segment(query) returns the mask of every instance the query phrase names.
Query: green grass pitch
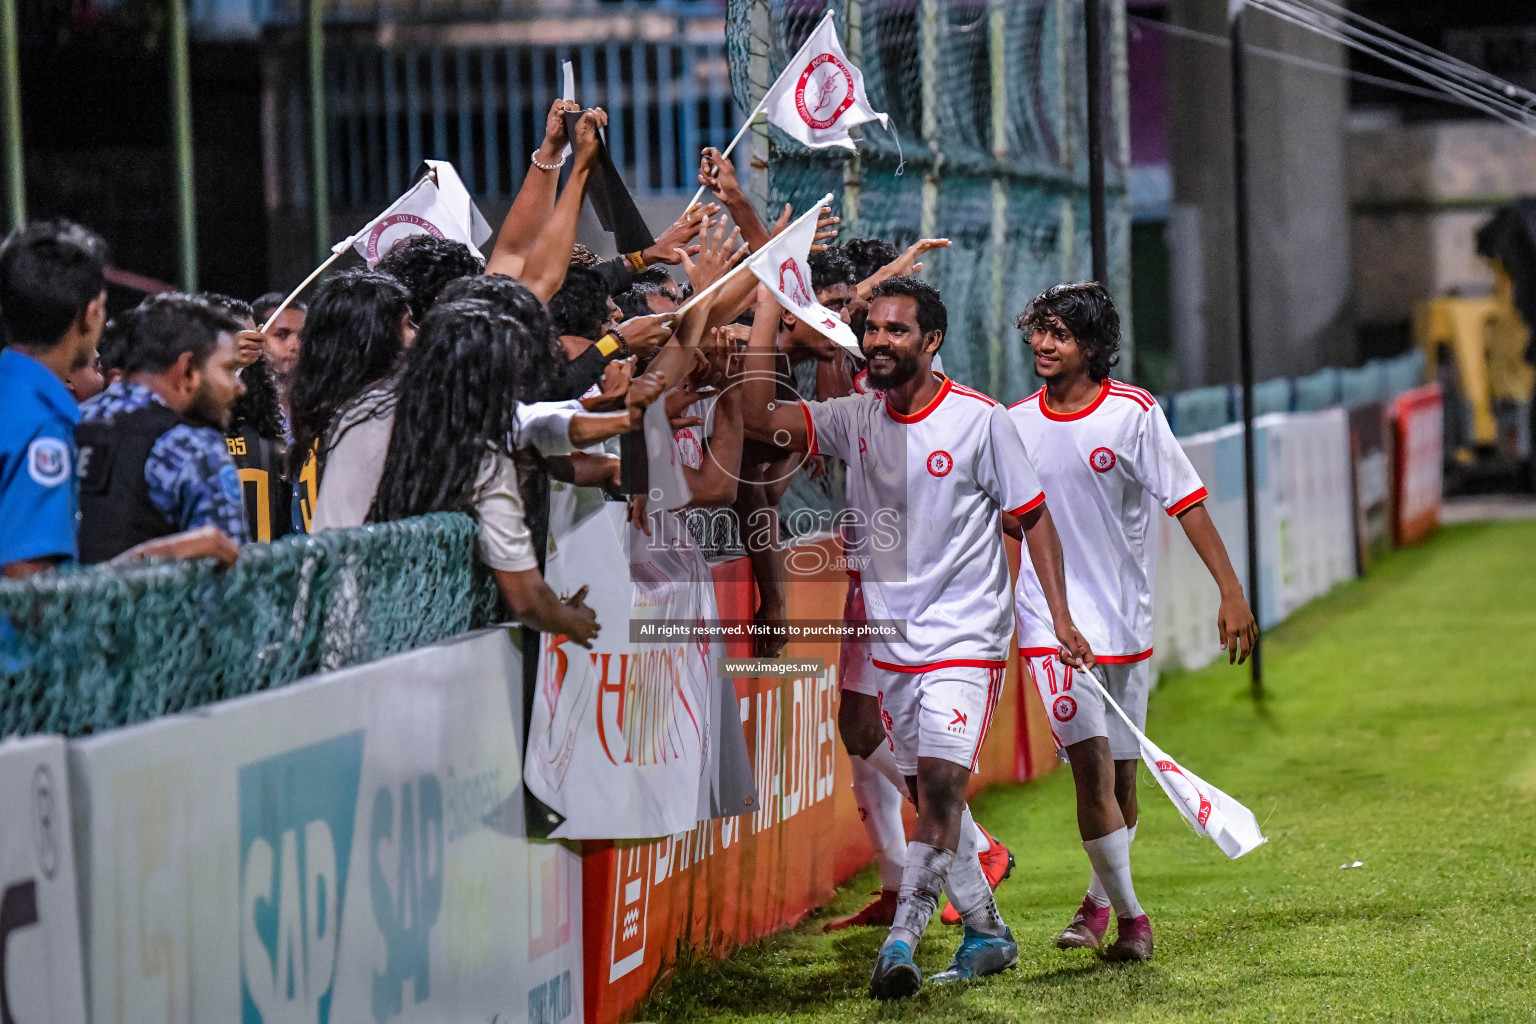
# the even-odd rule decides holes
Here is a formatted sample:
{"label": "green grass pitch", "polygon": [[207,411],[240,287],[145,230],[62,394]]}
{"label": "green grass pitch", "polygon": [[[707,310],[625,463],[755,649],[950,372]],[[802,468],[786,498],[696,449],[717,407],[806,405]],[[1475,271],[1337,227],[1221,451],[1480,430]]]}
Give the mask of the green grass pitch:
{"label": "green grass pitch", "polygon": [[[1019,864],[997,897],[1021,947],[1018,968],[966,988],[924,991],[904,1005],[880,1005],[866,998],[867,977],[884,930],[821,935],[824,920],[859,907],[878,881],[868,869],[804,925],[714,963],[687,959],[638,1019],[653,1021],[964,1021],[1481,1021],[1536,1020],[1536,558],[1536,521],[1449,528],[1422,548],[1401,552],[1297,614],[1268,638],[1266,668],[1269,696],[1261,706],[1249,701],[1246,672],[1222,665],[1165,678],[1150,704],[1150,733],[1171,755],[1254,810],[1271,841],[1239,861],[1227,861],[1210,841],[1194,834],[1142,770],[1141,823],[1133,854],[1138,894],[1154,924],[1158,953],[1151,964],[1110,965],[1086,951],[1057,952],[1052,939],[1076,909],[1090,873],[1076,833],[1070,776],[1062,769],[1033,785],[994,788],[975,803],[976,818],[1012,846]],[[959,935],[934,921],[917,952],[925,975],[945,968]]]}

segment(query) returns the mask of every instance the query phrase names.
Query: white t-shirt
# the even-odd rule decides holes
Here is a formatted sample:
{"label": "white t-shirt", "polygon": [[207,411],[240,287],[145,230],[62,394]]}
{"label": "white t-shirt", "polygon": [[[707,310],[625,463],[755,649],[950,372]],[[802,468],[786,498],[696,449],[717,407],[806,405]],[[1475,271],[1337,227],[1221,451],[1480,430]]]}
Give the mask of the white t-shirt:
{"label": "white t-shirt", "polygon": [[[1152,654],[1155,537],[1152,531],[1154,503],[1174,516],[1204,499],[1207,493],[1154,398],[1147,391],[1107,379],[1095,401],[1079,412],[1065,416],[1046,409],[1044,388],[1009,409],[1035,471],[1050,494],[1053,518],[1063,549],[1069,604],[1074,622],[1100,660],[1108,663],[1141,661]],[[1038,579],[1027,557],[1021,567],[1016,593],[1021,650],[1056,650],[1058,645]]]}
{"label": "white t-shirt", "polygon": [[926,407],[906,416],[890,410],[882,394],[871,393],[803,404],[812,453],[832,454],[847,463],[847,506],[862,521],[855,532],[863,549],[849,553],[864,560],[861,571],[867,619],[904,621],[904,639],[871,641],[876,666],[914,672],[950,664],[993,665],[1005,661],[1013,631],[1009,572],[1001,533],[1000,510],[1021,514],[1045,499],[1021,442],[1004,409],[988,397],[943,377],[939,393]]}
{"label": "white t-shirt", "polygon": [[[325,440],[327,455],[311,526],[311,532],[364,524],[381,479],[395,416],[394,393],[387,387],[368,392],[343,410]],[[480,561],[494,570],[521,571],[538,568],[513,461],[505,452],[489,449],[481,463],[474,485],[472,501],[478,526],[476,548]],[[538,448],[545,456],[570,453],[569,428],[571,417],[581,409],[577,401],[518,405],[513,441]]]}

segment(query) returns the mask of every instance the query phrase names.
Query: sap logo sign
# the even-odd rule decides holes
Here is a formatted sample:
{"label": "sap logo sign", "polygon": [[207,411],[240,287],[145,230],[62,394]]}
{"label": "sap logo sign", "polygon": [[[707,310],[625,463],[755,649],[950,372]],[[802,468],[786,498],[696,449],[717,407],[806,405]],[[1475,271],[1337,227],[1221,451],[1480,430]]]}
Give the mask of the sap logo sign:
{"label": "sap logo sign", "polygon": [[572,1016],[573,1000],[571,971],[567,971],[530,990],[528,997],[528,1024],[556,1024]]}
{"label": "sap logo sign", "polygon": [[241,857],[239,910],[243,1024],[285,1023],[326,1024],[331,1018],[331,999],[361,771],[364,732],[358,731],[242,767],[238,775]]}
{"label": "sap logo sign", "polygon": [[[374,973],[371,1012],[379,1024],[403,1012],[405,981],[411,981],[415,1004],[430,998],[430,932],[440,913],[443,898],[444,834],[444,805],[442,788],[435,775],[426,774],[399,787],[398,804],[391,788],[381,787],[374,797],[369,850],[370,891],[375,919],[384,938],[387,952],[385,969]],[[392,889],[386,861],[393,867],[394,884]]]}

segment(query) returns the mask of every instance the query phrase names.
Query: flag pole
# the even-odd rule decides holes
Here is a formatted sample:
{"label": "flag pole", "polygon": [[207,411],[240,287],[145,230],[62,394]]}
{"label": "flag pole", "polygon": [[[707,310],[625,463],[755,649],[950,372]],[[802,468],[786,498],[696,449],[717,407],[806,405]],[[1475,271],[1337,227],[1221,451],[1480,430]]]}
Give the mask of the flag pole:
{"label": "flag pole", "polygon": [[[764,93],[764,97],[753,110],[741,128],[722,153],[722,159],[728,158],[754,122],[765,110],[768,96],[772,94],[779,81],[797,64],[805,43],[801,47],[779,75]],[[834,18],[834,9],[829,6],[823,17],[811,31],[810,35],[814,35],[824,21]],[[685,211],[698,203],[706,190],[706,186],[701,185],[690,201]]]}
{"label": "flag pole", "polygon": [[681,306],[676,310],[675,315],[680,318],[692,309],[695,305],[721,288],[741,271],[748,266],[748,260],[742,259],[730,270],[709,286],[692,296]]}

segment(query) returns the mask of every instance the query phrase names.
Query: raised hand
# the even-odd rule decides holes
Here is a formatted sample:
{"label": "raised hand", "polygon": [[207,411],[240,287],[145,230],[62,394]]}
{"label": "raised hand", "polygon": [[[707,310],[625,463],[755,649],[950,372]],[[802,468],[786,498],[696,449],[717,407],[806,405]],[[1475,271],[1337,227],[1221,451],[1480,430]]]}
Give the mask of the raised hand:
{"label": "raised hand", "polygon": [[565,112],[574,112],[580,109],[575,101],[557,99],[552,104],[547,116],[545,136],[539,148],[540,162],[547,164],[553,164],[561,161],[564,148],[569,142],[564,116]]}
{"label": "raised hand", "polygon": [[739,228],[733,229],[728,237],[725,233],[727,222],[725,218],[720,218],[712,238],[709,229],[711,225],[707,222],[700,234],[701,246],[697,261],[692,260],[686,252],[677,250],[696,294],[704,290],[721,278],[745,251],[741,243],[741,233]]}
{"label": "raised hand", "polygon": [[824,251],[827,247],[824,243],[838,237],[839,231],[840,217],[834,216],[830,207],[823,207],[818,217],[817,228],[810,251],[815,252]]}
{"label": "raised hand", "polygon": [[608,124],[608,115],[600,108],[590,108],[583,113],[577,124],[574,146],[576,157],[576,167],[590,169],[598,156],[600,140],[600,129]]}
{"label": "raised hand", "polygon": [[630,385],[635,363],[633,358],[611,361],[606,365],[598,394],[580,399],[584,408],[591,412],[612,412],[624,408],[626,398]]}
{"label": "raised hand", "polygon": [[631,380],[629,389],[625,399],[625,406],[630,415],[630,430],[638,430],[642,426],[645,409],[663,395],[665,382],[662,376],[652,371]]}
{"label": "raised hand", "polygon": [[698,182],[723,201],[741,195],[741,190],[736,174],[734,164],[723,156],[720,150],[714,147],[706,147],[702,152]]}
{"label": "raised hand", "polygon": [[662,345],[671,337],[676,327],[678,317],[674,312],[636,317],[623,321],[618,328],[618,332],[622,337],[630,353],[643,357]]}
{"label": "raised hand", "polygon": [[697,244],[688,244],[720,209],[717,203],[693,205],[658,237],[653,246],[645,250],[642,254],[648,264],[663,263],[676,266],[681,260],[677,250],[681,249],[692,255],[700,251]]}

